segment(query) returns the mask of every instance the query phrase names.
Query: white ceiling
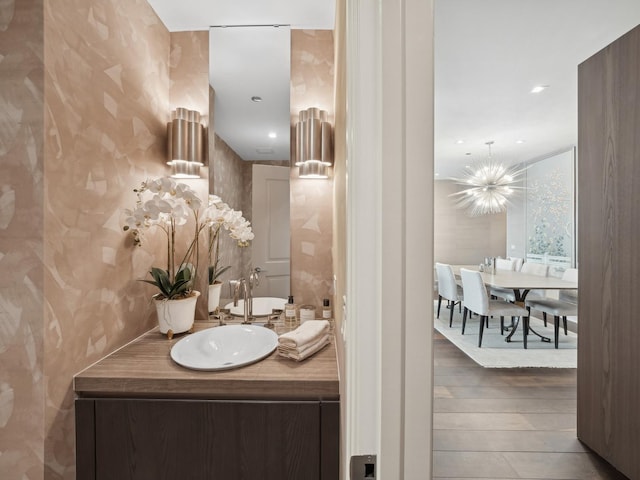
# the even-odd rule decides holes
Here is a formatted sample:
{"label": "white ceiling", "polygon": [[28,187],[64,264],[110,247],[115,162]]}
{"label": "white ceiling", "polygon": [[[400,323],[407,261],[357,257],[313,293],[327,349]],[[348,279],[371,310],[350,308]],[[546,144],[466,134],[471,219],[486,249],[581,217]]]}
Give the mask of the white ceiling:
{"label": "white ceiling", "polygon": [[[488,152],[487,141],[495,141],[492,150],[493,157],[506,163],[515,163],[537,159],[577,144],[577,65],[640,23],[640,0],[436,0],[435,21],[435,161],[437,178],[460,176],[465,165],[486,157]],[[529,93],[535,85],[551,85],[540,94]],[[525,140],[524,144],[516,144],[516,140]]]}
{"label": "white ceiling", "polygon": [[[577,144],[577,65],[640,23],[640,0],[435,0],[435,170],[439,178],[459,176],[464,166],[487,156],[486,142],[493,141],[493,157],[507,163],[517,163],[542,158]],[[293,28],[334,29],[335,0],[148,0],[170,31],[203,30],[212,25],[245,25],[288,24]],[[535,85],[550,85],[542,94],[529,93]]]}
{"label": "white ceiling", "polygon": [[207,30],[210,26],[219,25],[264,25],[279,24],[290,25],[292,29],[333,29],[335,16],[335,0],[178,0],[147,0],[170,31]]}

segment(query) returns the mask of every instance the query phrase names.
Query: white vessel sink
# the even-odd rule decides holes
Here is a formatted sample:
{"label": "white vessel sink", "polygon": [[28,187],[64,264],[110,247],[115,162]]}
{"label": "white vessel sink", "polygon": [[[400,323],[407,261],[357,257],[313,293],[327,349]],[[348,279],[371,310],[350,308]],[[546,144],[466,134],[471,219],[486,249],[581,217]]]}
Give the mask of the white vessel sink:
{"label": "white vessel sink", "polygon": [[[284,310],[284,306],[287,302],[288,299],[272,297],[255,297],[253,300],[253,317],[265,317],[272,314],[273,309],[277,309]],[[239,300],[237,306],[234,307],[233,303],[226,304],[225,308],[230,309],[231,315],[238,316],[244,316],[244,300]]]}
{"label": "white vessel sink", "polygon": [[236,368],[256,362],[266,357],[274,351],[278,342],[278,337],[275,332],[265,327],[253,325],[228,325],[203,330],[185,337],[178,341],[171,349],[171,358],[180,365],[187,368],[197,370],[224,370]]}

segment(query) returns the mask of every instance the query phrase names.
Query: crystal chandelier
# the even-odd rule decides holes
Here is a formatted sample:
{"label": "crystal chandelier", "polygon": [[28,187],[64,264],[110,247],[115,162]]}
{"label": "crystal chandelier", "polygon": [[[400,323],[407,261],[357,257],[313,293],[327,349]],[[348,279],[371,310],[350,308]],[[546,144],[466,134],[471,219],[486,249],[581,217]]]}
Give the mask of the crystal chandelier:
{"label": "crystal chandelier", "polygon": [[485,142],[489,150],[488,158],[471,167],[466,167],[463,177],[454,179],[457,183],[468,187],[451,195],[459,197],[455,205],[460,208],[466,208],[471,216],[476,216],[499,213],[506,210],[508,199],[518,187],[514,186],[525,169],[518,166],[506,167],[492,158],[491,151],[491,146],[494,142]]}

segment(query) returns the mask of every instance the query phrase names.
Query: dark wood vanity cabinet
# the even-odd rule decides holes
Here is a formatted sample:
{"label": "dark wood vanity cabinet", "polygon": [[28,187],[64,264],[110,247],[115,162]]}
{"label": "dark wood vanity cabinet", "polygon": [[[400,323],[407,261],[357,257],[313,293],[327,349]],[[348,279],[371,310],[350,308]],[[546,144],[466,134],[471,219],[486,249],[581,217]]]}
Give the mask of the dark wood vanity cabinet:
{"label": "dark wood vanity cabinet", "polygon": [[[294,362],[275,353],[258,362],[240,368],[212,372],[185,369],[171,360],[170,352],[177,339],[167,340],[156,328],[90,366],[74,376],[76,427],[76,473],[79,480],[339,480],[340,394],[335,345],[331,344],[303,362]],[[197,331],[213,327],[211,321],[199,321],[194,325]]]}
{"label": "dark wood vanity cabinet", "polygon": [[254,480],[337,480],[339,475],[339,401],[234,401],[218,400],[79,398],[76,402],[77,476],[78,480]]}

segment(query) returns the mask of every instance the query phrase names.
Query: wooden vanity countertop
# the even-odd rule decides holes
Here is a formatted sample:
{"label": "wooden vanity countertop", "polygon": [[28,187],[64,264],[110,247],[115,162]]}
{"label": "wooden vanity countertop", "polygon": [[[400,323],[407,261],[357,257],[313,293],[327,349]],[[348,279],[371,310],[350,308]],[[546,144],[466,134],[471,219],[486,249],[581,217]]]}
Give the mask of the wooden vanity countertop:
{"label": "wooden vanity countertop", "polygon": [[[339,400],[339,386],[336,351],[333,342],[317,353],[301,362],[297,362],[279,355],[274,351],[269,357],[256,363],[235,369],[222,371],[196,371],[179,366],[170,357],[171,347],[184,336],[180,335],[169,340],[155,328],[74,376],[74,390],[79,397],[174,398],[272,400]],[[212,321],[195,321],[195,332],[214,326]]]}

